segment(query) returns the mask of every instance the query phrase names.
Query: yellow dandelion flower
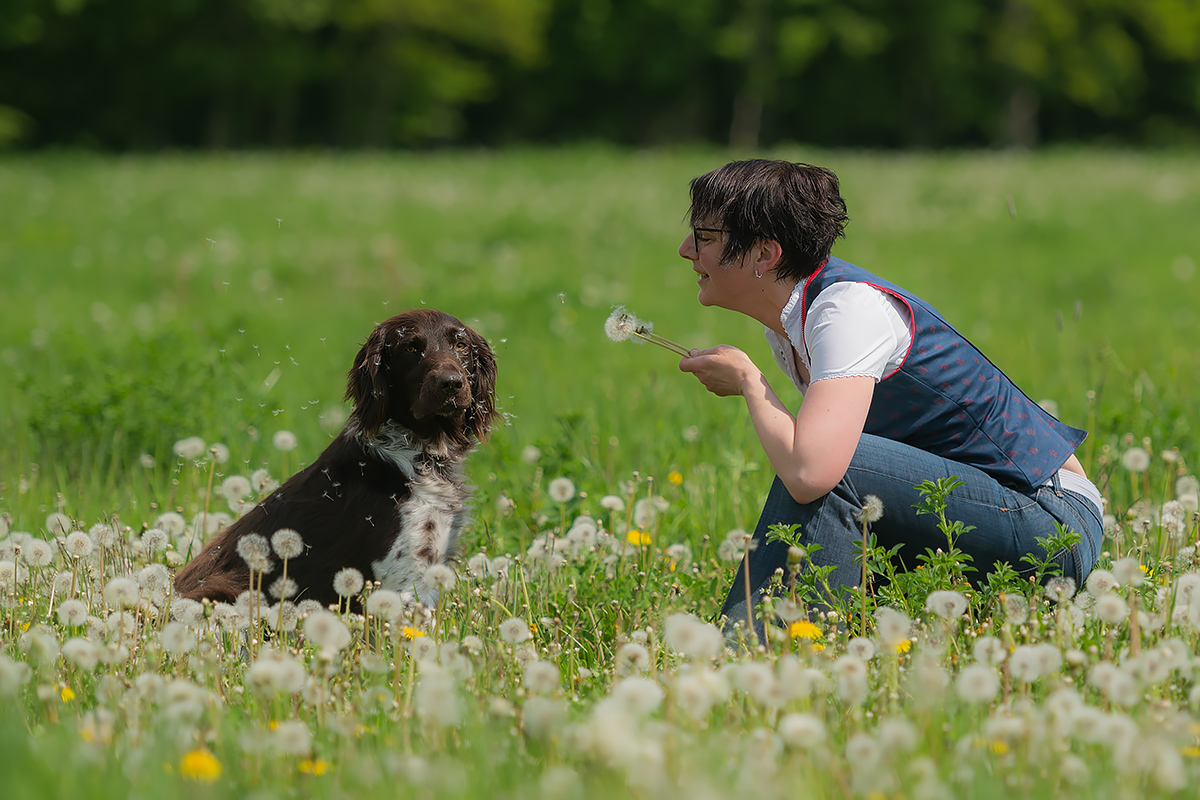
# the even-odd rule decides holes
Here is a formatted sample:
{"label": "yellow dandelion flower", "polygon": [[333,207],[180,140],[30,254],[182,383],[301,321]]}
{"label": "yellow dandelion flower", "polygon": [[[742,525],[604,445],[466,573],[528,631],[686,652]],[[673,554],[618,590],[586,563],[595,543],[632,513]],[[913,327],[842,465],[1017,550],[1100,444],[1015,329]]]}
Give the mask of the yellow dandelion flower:
{"label": "yellow dandelion flower", "polygon": [[627,540],[628,542],[637,546],[648,546],[651,542],[651,537],[649,533],[644,531],[633,529],[627,535]]}
{"label": "yellow dandelion flower", "polygon": [[815,640],[823,637],[823,633],[819,627],[813,623],[806,620],[799,620],[790,624],[789,629],[790,637],[794,639],[799,638],[810,640]]}
{"label": "yellow dandelion flower", "polygon": [[677,486],[681,486],[683,482],[683,477],[681,473],[677,471],[673,471],[668,474],[667,479],[669,482]]}
{"label": "yellow dandelion flower", "polygon": [[819,643],[813,643],[811,646],[814,653],[818,653],[822,652],[826,649],[825,646]]}
{"label": "yellow dandelion flower", "polygon": [[995,754],[1000,755],[1004,755],[1008,753],[1009,749],[1008,744],[1001,740],[994,740],[988,743],[988,748]]}
{"label": "yellow dandelion flower", "polygon": [[75,692],[68,686],[64,685],[61,690],[61,699],[65,702],[69,702],[75,698]]}
{"label": "yellow dandelion flower", "polygon": [[895,649],[896,653],[899,654],[907,653],[911,647],[911,640],[905,639],[896,644]]}
{"label": "yellow dandelion flower", "polygon": [[301,773],[316,776],[320,776],[326,773],[330,767],[329,763],[322,759],[306,759],[299,762],[298,768]]}
{"label": "yellow dandelion flower", "polygon": [[180,773],[185,779],[207,783],[213,783],[218,779],[222,771],[221,763],[208,750],[196,749],[185,754],[180,761]]}
{"label": "yellow dandelion flower", "polygon": [[270,720],[268,724],[270,730],[273,731],[277,730],[279,725],[278,721],[274,720]]}
{"label": "yellow dandelion flower", "polygon": [[426,636],[424,632],[416,628],[410,626],[406,626],[402,628],[402,633],[407,639],[411,640]]}

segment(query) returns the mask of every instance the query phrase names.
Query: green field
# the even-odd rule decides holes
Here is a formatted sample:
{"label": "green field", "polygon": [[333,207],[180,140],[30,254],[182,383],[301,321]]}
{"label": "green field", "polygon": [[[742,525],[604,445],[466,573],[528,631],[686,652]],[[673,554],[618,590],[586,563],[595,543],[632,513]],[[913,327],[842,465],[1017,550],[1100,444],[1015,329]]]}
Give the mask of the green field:
{"label": "green field", "polygon": [[[774,705],[743,689],[733,653],[718,658],[733,695],[697,722],[681,709],[678,658],[661,644],[663,618],[678,610],[712,618],[735,568],[717,555],[728,530],[752,527],[771,477],[739,400],[713,398],[662,349],[608,341],[601,326],[616,303],[654,321],[657,332],[694,348],[729,342],[749,351],[793,408],[800,398],[777,376],[758,325],[696,304],[693,272],[674,251],[686,232],[687,180],[729,159],[713,150],[624,151],[597,147],[546,151],[99,157],[65,154],[0,159],[0,533],[53,539],[51,513],[65,513],[73,529],[113,523],[122,534],[105,559],[74,563],[64,551],[22,578],[9,535],[0,664],[33,664],[26,680],[0,700],[0,764],[18,792],[158,793],[186,779],[185,754],[210,752],[224,767],[216,783],[189,782],[195,797],[246,793],[333,796],[404,785],[429,796],[660,794],[668,787],[785,795],[804,785],[815,795],[928,795],[1001,796],[1015,788],[1047,797],[1078,778],[1070,753],[1090,767],[1077,786],[1094,797],[1170,791],[1147,741],[1180,755],[1187,781],[1199,780],[1197,701],[1190,657],[1152,681],[1143,660],[1163,642],[1182,641],[1194,657],[1198,631],[1171,616],[1177,577],[1196,568],[1179,550],[1197,537],[1193,515],[1177,539],[1161,530],[1162,507],[1200,461],[1195,399],[1200,396],[1200,163],[1193,154],[1092,151],[920,154],[787,150],[772,155],[822,164],[839,173],[852,221],[834,252],[926,297],[1036,399],[1054,401],[1062,420],[1092,432],[1079,454],[1122,529],[1109,543],[1112,556],[1137,556],[1153,580],[1117,590],[1151,617],[1140,625],[1107,625],[1084,608],[1077,627],[1028,586],[1034,610],[1026,625],[1000,614],[1000,595],[972,594],[972,617],[943,625],[911,597],[912,651],[871,661],[869,698],[849,703],[831,688]],[[280,639],[327,690],[244,696],[238,638],[210,630],[192,655],[171,655],[159,641],[166,615],[138,612],[127,658],[86,669],[60,655],[38,664],[27,628],[63,642],[89,634],[58,619],[55,573],[81,571],[75,590],[105,620],[104,583],[156,559],[134,542],[168,510],[191,522],[205,508],[207,483],[262,468],[281,478],[313,459],[341,426],[346,369],[375,322],[421,304],[451,312],[487,336],[499,358],[498,398],[508,421],[468,463],[478,496],[456,592],[426,640],[484,639],[468,678],[456,675],[461,719],[442,726],[421,713],[419,669],[402,636],[372,640],[353,619],[354,644],[328,662],[297,631]],[[466,558],[479,551],[522,558],[535,539],[589,513],[622,542],[635,520],[599,507],[601,496],[662,497],[664,510],[643,528],[650,542],[608,561],[576,553],[563,568],[490,585],[466,579]],[[952,680],[971,657],[974,637],[1003,634],[1014,647],[1051,642],[1066,660],[1044,678],[1006,690],[990,705],[930,704],[916,681],[934,661]],[[630,640],[648,643],[647,683],[667,689],[667,702],[620,733],[644,751],[613,755],[591,739],[622,675],[640,670],[621,661]],[[497,625],[512,615],[535,624],[536,656],[559,667],[562,688],[543,694],[567,719],[539,729],[521,673],[530,653],[498,639]],[[1047,698],[1063,687],[1147,735],[1089,742],[1058,730]],[[290,755],[262,752],[241,740],[288,718],[306,723],[313,741]],[[203,694],[194,718],[146,695],[143,673],[186,681]],[[823,719],[829,738],[814,750],[780,744],[779,722],[791,712]],[[1089,676],[1103,662],[1137,675],[1137,701],[1118,703]],[[823,652],[800,646],[805,666],[834,675],[848,635],[826,626]],[[171,447],[189,435],[230,448],[225,464],[182,462]],[[546,497],[547,482],[567,476],[581,493],[563,506]],[[1129,473],[1120,460],[1132,446],[1153,454],[1146,473]],[[852,747],[865,734],[889,751],[876,766]],[[880,719],[907,721],[911,743],[890,744]],[[296,433],[298,449],[282,454],[271,443],[279,429]],[[666,555],[669,544],[687,544],[695,561],[679,565]],[[780,644],[744,663],[776,665]],[[882,779],[855,778],[856,758]],[[1000,734],[1002,717],[1027,726]],[[109,737],[92,730],[111,717]]]}

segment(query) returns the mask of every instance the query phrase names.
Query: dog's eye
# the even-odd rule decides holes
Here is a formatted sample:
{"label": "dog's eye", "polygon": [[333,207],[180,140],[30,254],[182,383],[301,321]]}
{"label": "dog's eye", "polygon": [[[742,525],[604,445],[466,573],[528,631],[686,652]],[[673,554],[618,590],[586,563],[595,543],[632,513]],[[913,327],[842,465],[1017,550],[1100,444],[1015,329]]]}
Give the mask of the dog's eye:
{"label": "dog's eye", "polygon": [[468,343],[464,340],[459,339],[455,343],[455,349],[460,352],[466,351],[469,347]]}
{"label": "dog's eye", "polygon": [[420,344],[414,341],[410,341],[404,345],[406,351],[412,353],[416,353],[421,351]]}

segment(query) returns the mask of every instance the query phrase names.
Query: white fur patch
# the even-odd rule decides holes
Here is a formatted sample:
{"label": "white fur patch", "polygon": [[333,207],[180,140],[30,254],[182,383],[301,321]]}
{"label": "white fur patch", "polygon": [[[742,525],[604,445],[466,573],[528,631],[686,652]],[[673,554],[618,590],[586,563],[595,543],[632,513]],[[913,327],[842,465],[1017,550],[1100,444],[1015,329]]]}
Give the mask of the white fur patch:
{"label": "white fur patch", "polygon": [[436,594],[423,582],[424,574],[431,565],[442,562],[455,545],[468,518],[467,500],[470,493],[464,485],[460,465],[456,463],[438,470],[428,461],[415,460],[423,453],[404,432],[392,428],[384,430],[390,435],[366,444],[376,455],[395,464],[409,479],[410,496],[399,505],[399,532],[386,557],[371,564],[375,579],[385,588],[413,597],[430,606],[436,600]]}

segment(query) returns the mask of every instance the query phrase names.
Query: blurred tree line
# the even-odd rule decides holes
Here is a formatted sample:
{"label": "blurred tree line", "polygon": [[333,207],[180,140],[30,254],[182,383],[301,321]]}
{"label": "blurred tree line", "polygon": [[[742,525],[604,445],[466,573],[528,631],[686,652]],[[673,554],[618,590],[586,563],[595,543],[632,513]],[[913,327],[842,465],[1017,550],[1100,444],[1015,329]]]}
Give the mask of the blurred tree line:
{"label": "blurred tree line", "polygon": [[848,146],[925,147],[1096,141],[1138,144],[1200,142],[1200,0],[0,0],[0,146],[66,145],[115,149],[175,147],[373,147],[604,140],[629,144],[709,141],[748,147],[782,141]]}

